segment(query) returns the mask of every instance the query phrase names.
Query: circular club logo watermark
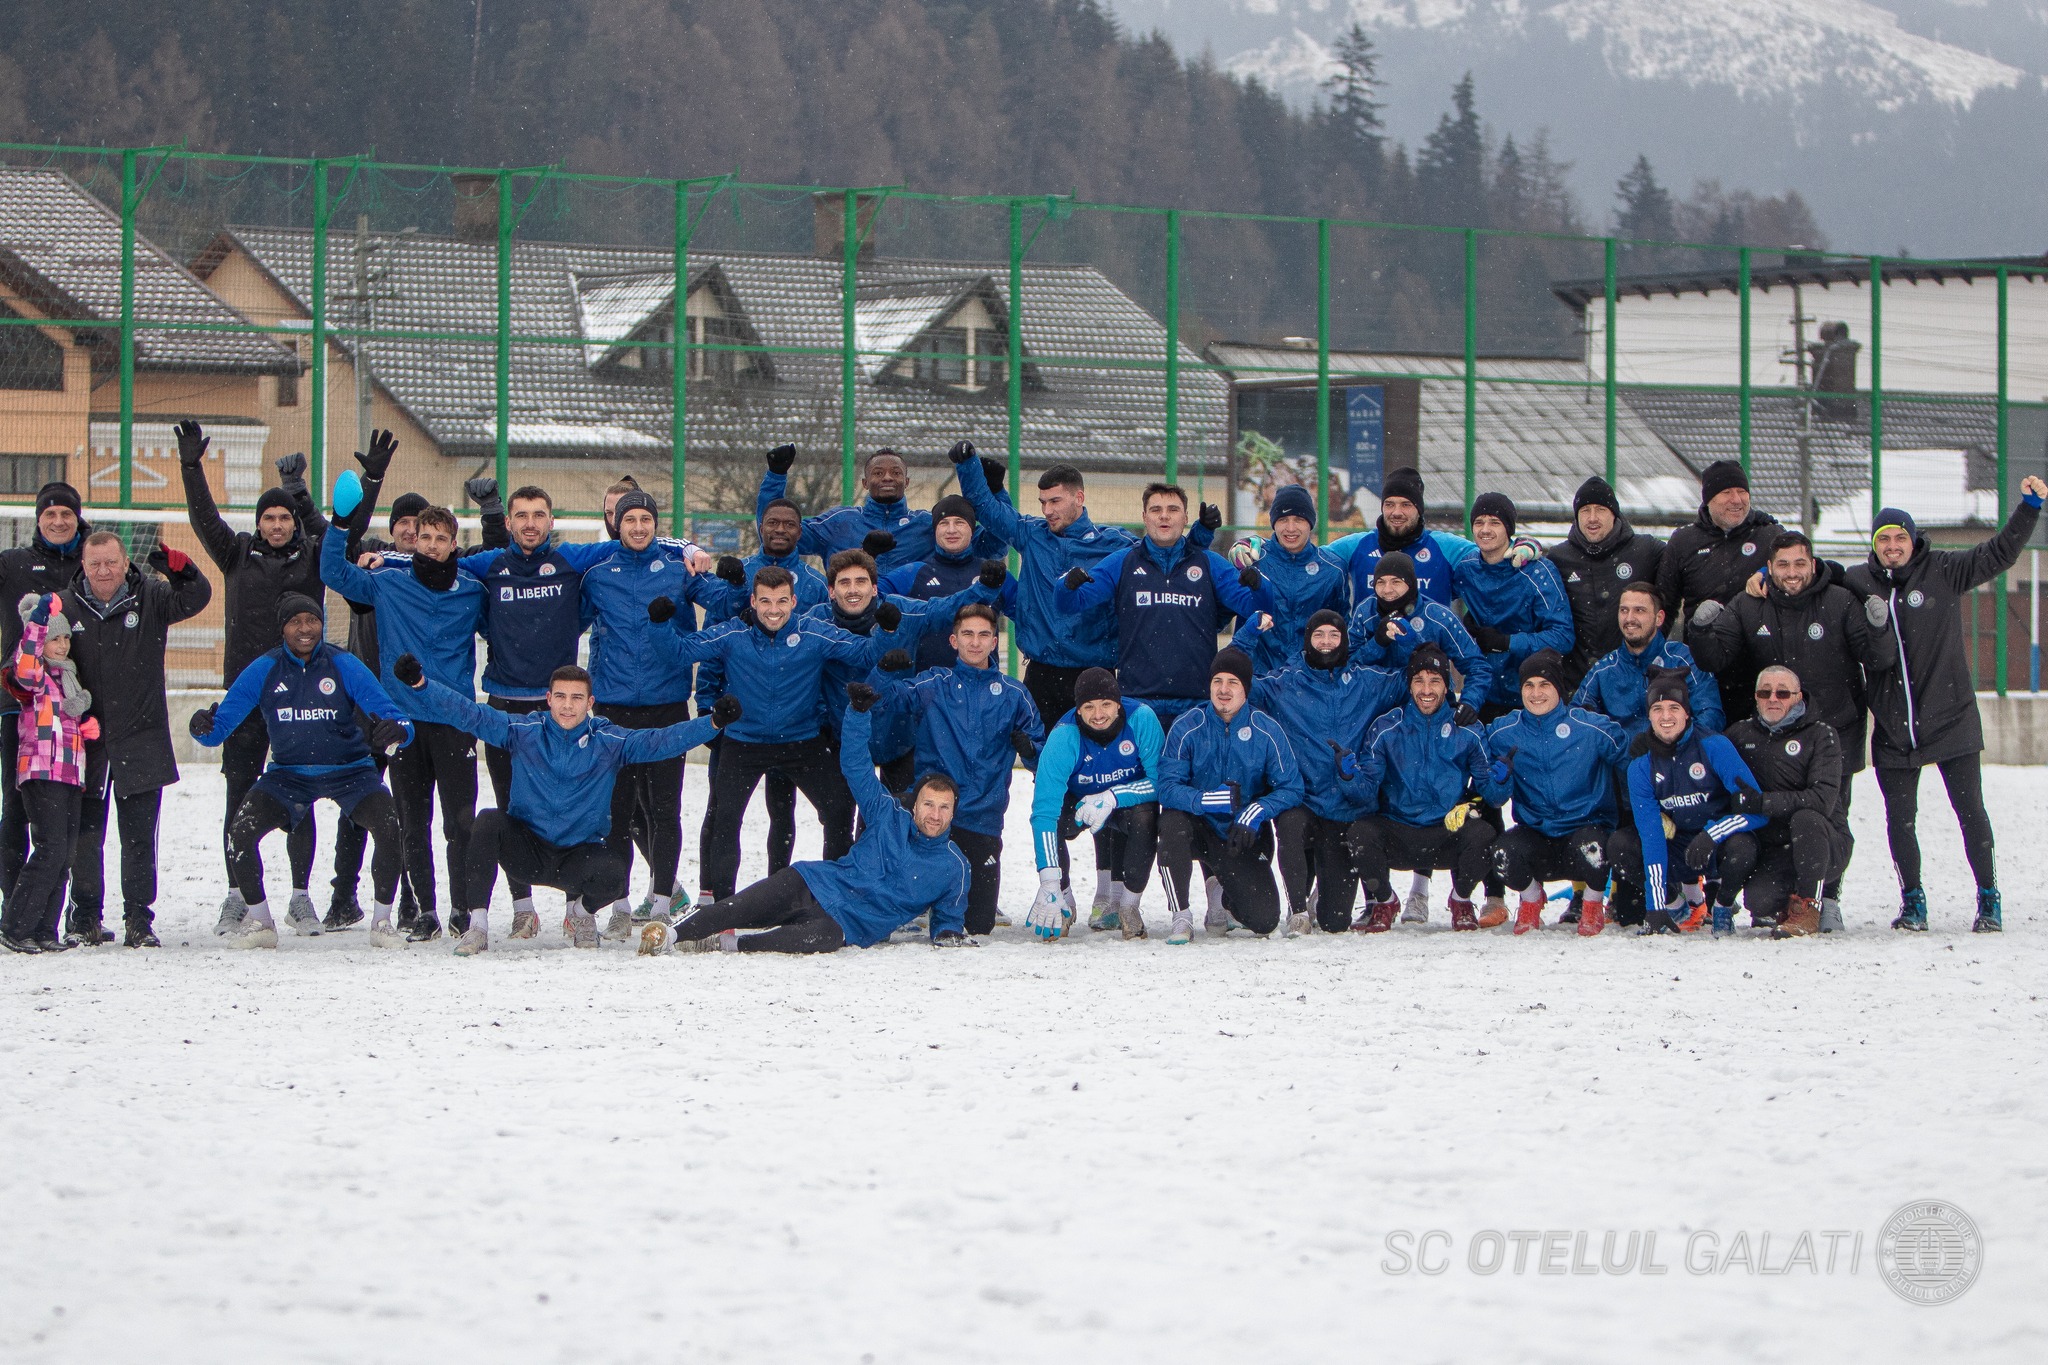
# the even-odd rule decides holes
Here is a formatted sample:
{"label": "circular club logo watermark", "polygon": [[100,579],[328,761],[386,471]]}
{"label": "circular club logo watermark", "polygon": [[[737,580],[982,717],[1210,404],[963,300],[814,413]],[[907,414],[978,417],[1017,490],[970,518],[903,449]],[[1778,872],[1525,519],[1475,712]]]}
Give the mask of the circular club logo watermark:
{"label": "circular club logo watermark", "polygon": [[1879,1272],[1886,1285],[1903,1300],[1928,1307],[1950,1303],[1971,1288],[1981,1270],[1983,1255],[1982,1237],[1972,1218],[1954,1206],[1940,1201],[1919,1201],[1902,1206],[1887,1219],[1879,1233],[1877,1256]]}

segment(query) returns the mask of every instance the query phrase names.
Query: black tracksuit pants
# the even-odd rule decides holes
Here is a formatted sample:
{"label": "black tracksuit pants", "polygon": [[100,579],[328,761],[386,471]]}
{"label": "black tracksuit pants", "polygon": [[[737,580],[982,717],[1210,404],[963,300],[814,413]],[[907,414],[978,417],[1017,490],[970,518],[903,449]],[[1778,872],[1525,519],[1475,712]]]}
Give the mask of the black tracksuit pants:
{"label": "black tracksuit pants", "polygon": [[985,936],[993,932],[999,904],[1001,869],[1002,839],[1000,835],[991,835],[963,829],[956,822],[951,831],[952,840],[968,860],[970,871],[969,897],[964,919],[965,930],[970,935]]}
{"label": "black tracksuit pants", "polygon": [[397,804],[405,851],[404,862],[422,916],[434,916],[437,907],[432,842],[432,818],[435,794],[439,793],[447,865],[451,879],[451,910],[472,908],[455,903],[466,897],[467,846],[474,818],[477,791],[475,741],[472,736],[444,724],[414,721],[415,740],[392,756],[390,767],[392,792]]}
{"label": "black tracksuit pants", "polygon": [[[650,889],[654,895],[674,896],[681,849],[681,797],[684,763],[682,756],[624,767],[618,772],[613,789],[611,831],[605,841],[630,874],[632,848],[639,843],[650,870]],[[690,719],[688,701],[643,706],[602,704],[596,709],[605,718],[625,729],[641,730],[666,727]]]}
{"label": "black tracksuit pants", "polygon": [[[253,905],[265,899],[264,873],[260,851],[260,840],[271,831],[291,829],[292,819],[290,809],[264,791],[251,791],[230,827],[229,848],[235,859],[235,884],[247,903]],[[391,904],[405,856],[405,841],[392,794],[380,789],[358,802],[346,821],[364,830],[373,842],[372,872],[373,894],[377,904]]]}
{"label": "black tracksuit pants", "polygon": [[729,929],[760,930],[737,940],[740,952],[820,953],[834,951],[846,944],[842,927],[825,912],[799,873],[790,867],[684,917],[674,928],[679,940],[698,941]]}
{"label": "black tracksuit pants", "polygon": [[[511,777],[509,751],[487,744],[484,748],[485,764],[500,812],[509,808]],[[526,715],[546,709],[545,699],[509,699],[489,694],[486,701],[490,708],[511,715]],[[515,900],[531,897],[532,886],[521,881],[508,869],[507,875],[508,889]],[[488,889],[483,900],[474,902],[477,908],[488,906]],[[471,836],[473,842],[476,836],[474,823]]]}
{"label": "black tracksuit pants", "polygon": [[[1049,665],[1033,660],[1027,662],[1021,680],[1039,713],[1044,733],[1049,735],[1060,720],[1073,706],[1074,687],[1085,668]],[[1104,826],[1104,830],[1094,835],[1097,869],[1126,867],[1123,850]],[[1062,866],[1071,887],[1070,864],[1065,852],[1063,837]],[[1119,876],[1120,883],[1133,890],[1143,890],[1144,883],[1133,884]],[[1071,812],[1075,797],[1069,793],[1064,812]],[[1063,813],[1063,828],[1067,816]]]}
{"label": "black tracksuit pants", "polygon": [[1758,860],[1744,888],[1745,902],[1753,916],[1781,918],[1791,894],[1817,899],[1843,855],[1838,836],[1827,818],[1814,811],[1802,809],[1783,819],[1774,819],[1752,835],[1759,848]]}
{"label": "black tracksuit pants", "polygon": [[[30,850],[5,901],[5,934],[12,939],[56,939],[79,818],[82,792],[78,785],[44,779],[33,779],[18,783],[17,792],[26,826]],[[11,774],[14,768],[11,758],[5,765]]]}
{"label": "black tracksuit pants", "polygon": [[1358,886],[1357,871],[1345,839],[1349,826],[1346,822],[1328,819],[1297,806],[1275,817],[1281,873],[1292,912],[1305,913],[1312,888],[1316,893],[1316,916],[1318,925],[1327,932],[1342,932],[1350,927]]}
{"label": "black tracksuit pants", "polygon": [[813,805],[824,831],[824,860],[841,858],[851,848],[854,802],[840,766],[836,745],[823,732],[805,740],[776,744],[743,742],[728,734],[720,737],[717,773],[711,794],[717,809],[709,858],[701,881],[720,901],[733,897],[739,867],[741,822],[754,788],[765,774],[776,770],[788,777]]}
{"label": "black tracksuit pants", "polygon": [[[1142,893],[1148,885],[1158,845],[1160,806],[1155,800],[1116,808],[1094,836],[1098,868],[1110,870],[1115,881],[1133,893]],[[1069,791],[1064,803],[1058,828],[1061,869],[1066,880],[1071,882],[1068,844],[1084,831],[1074,816],[1077,795]]]}
{"label": "black tracksuit pants", "polygon": [[1179,810],[1164,810],[1159,819],[1158,862],[1171,914],[1189,913],[1189,880],[1193,864],[1197,858],[1220,880],[1229,914],[1254,934],[1268,934],[1279,925],[1280,901],[1273,874],[1274,833],[1270,819],[1261,826],[1251,853],[1231,853],[1227,836],[1217,833],[1206,819]]}
{"label": "black tracksuit pants", "polygon": [[1491,875],[1498,878],[1506,888],[1520,891],[1535,882],[1566,879],[1604,891],[1607,874],[1606,848],[1611,831],[1599,826],[1587,826],[1563,835],[1552,836],[1530,826],[1517,825],[1501,834],[1490,853]]}
{"label": "black tracksuit pants", "polygon": [[105,842],[111,809],[118,824],[124,923],[146,929],[153,925],[153,904],[158,888],[158,834],[163,790],[151,789],[116,798],[109,788],[82,797],[79,827],[71,867],[71,903],[74,930],[102,925],[105,895]]}
{"label": "black tracksuit pants", "polygon": [[[1996,887],[1995,843],[1991,823],[1982,796],[1981,755],[1973,753],[1938,765],[1962,833],[1966,856],[1979,888]],[[1922,884],[1921,854],[1916,831],[1921,768],[1877,768],[1877,778],[1885,801],[1888,842],[1902,890],[1918,889]]]}
{"label": "black tracksuit pants", "polygon": [[[369,842],[368,831],[351,821],[343,819],[335,833],[334,869],[331,881],[334,903],[356,899],[362,866]],[[409,925],[418,906],[409,879],[402,866],[398,891],[398,921],[401,927]],[[372,750],[372,757],[381,776],[388,776],[389,760],[382,750]]]}
{"label": "black tracksuit pants", "polygon": [[[1692,834],[1681,831],[1668,845],[1671,862],[1666,883],[1667,895],[1676,891],[1680,878],[1706,881],[1708,892],[1718,904],[1733,906],[1741,888],[1758,866],[1760,847],[1754,833],[1744,832],[1732,835],[1718,843],[1714,857],[1706,869],[1693,869],[1684,864],[1682,852]],[[1641,924],[1646,911],[1665,908],[1645,905],[1646,880],[1640,836],[1632,824],[1618,827],[1608,839],[1607,857],[1614,881],[1614,922],[1619,925]]]}
{"label": "black tracksuit pants", "polygon": [[18,711],[10,710],[0,717],[0,896],[12,896],[27,855],[29,836],[29,820],[26,806],[19,791],[15,758],[18,753]]}
{"label": "black tracksuit pants", "polygon": [[1486,873],[1489,853],[1496,836],[1494,828],[1479,817],[1468,818],[1456,833],[1438,823],[1418,827],[1379,815],[1354,821],[1345,836],[1360,878],[1369,895],[1380,901],[1391,896],[1390,874],[1395,868],[1422,872],[1451,871],[1454,895],[1465,900]]}
{"label": "black tracksuit pants", "polygon": [[[795,835],[795,806],[797,790],[795,784],[778,771],[765,774],[765,803],[769,824],[767,839],[767,867],[771,875],[790,865]],[[706,766],[708,790],[699,836],[699,886],[705,886],[704,870],[710,866],[713,830],[715,826],[717,776],[722,740],[715,737],[707,746]]]}
{"label": "black tracksuit pants", "polygon": [[[228,847],[228,832],[247,795],[264,771],[269,748],[267,728],[259,711],[253,711],[221,744],[221,763],[226,792],[223,822],[223,851],[231,884],[234,879],[234,858]],[[288,833],[287,846],[293,888],[308,887],[317,840],[317,823],[309,811],[308,818]],[[337,841],[336,860],[340,863],[341,847]]]}
{"label": "black tracksuit pants", "polygon": [[489,906],[500,867],[504,869],[508,884],[530,896],[533,885],[555,887],[590,910],[624,897],[627,879],[626,865],[605,841],[593,841],[569,847],[558,846],[542,838],[526,825],[499,809],[487,809],[476,815],[468,846],[468,905],[479,911]]}

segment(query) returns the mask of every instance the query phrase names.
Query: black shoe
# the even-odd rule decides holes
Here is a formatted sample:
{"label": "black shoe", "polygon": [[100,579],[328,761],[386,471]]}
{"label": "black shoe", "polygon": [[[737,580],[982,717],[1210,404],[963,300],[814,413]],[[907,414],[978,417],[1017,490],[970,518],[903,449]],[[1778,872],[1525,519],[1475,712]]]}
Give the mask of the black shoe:
{"label": "black shoe", "polygon": [[1665,911],[1648,911],[1636,933],[1640,936],[1678,933],[1676,918],[1672,913]]}
{"label": "black shoe", "polygon": [[332,933],[354,927],[362,922],[364,915],[354,893],[337,892],[332,900],[328,911],[322,920],[323,931]]}
{"label": "black shoe", "polygon": [[423,912],[417,914],[405,936],[409,942],[427,942],[440,937],[443,931],[437,917],[432,914]]}
{"label": "black shoe", "polygon": [[5,934],[0,934],[0,948],[10,952],[26,955],[33,955],[43,951],[33,939]]}
{"label": "black shoe", "polygon": [[88,920],[82,917],[73,920],[62,939],[67,946],[96,946],[114,941],[112,936],[97,915]]}
{"label": "black shoe", "polygon": [[153,948],[161,946],[161,942],[154,933],[152,924],[131,920],[126,923],[123,941],[123,946],[130,948]]}
{"label": "black shoe", "polygon": [[451,936],[459,937],[469,930],[471,922],[471,911],[464,909],[451,911],[448,926],[448,931]]}
{"label": "black shoe", "polygon": [[37,951],[47,953],[67,951],[78,945],[67,941],[63,941],[51,936],[39,936],[34,940]]}

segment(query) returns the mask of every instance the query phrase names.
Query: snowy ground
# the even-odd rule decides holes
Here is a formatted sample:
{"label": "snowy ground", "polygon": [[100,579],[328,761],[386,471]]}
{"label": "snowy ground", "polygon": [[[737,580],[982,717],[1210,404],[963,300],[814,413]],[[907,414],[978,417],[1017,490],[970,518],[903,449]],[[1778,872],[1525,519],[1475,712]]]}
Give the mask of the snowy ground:
{"label": "snowy ground", "polygon": [[[1045,947],[1013,929],[977,951],[939,953],[911,942],[808,961],[567,951],[547,896],[544,939],[457,961],[445,945],[373,954],[359,932],[233,954],[208,933],[218,899],[218,773],[194,767],[167,805],[161,952],[109,949],[0,961],[0,1158],[14,1176],[0,1221],[0,1357],[10,1361],[1062,1361],[2042,1359],[2048,1350],[2048,1157],[2042,1154],[2048,895],[2042,882],[2048,775],[2010,768],[1987,773],[2010,897],[2003,938],[1971,937],[1962,854],[1935,782],[1925,795],[1933,933],[1898,936],[1874,784],[1857,782],[1858,852],[1844,936],[1795,943],[1450,933],[1438,923],[1377,938],[1127,944],[1107,935]],[[1874,1262],[1879,1224],[1921,1197],[1955,1202],[1985,1235],[1981,1278],[1950,1307],[1910,1307],[1884,1288]],[[1661,1275],[1568,1274],[1578,1231],[1594,1264],[1607,1231],[1655,1233]],[[1007,905],[1020,908],[1032,886],[1025,822],[1012,810]],[[1558,1233],[1515,1267],[1477,1274],[1510,1232]],[[1820,1268],[1775,1275],[1805,1231]],[[1405,1249],[1432,1229],[1423,1275]]]}

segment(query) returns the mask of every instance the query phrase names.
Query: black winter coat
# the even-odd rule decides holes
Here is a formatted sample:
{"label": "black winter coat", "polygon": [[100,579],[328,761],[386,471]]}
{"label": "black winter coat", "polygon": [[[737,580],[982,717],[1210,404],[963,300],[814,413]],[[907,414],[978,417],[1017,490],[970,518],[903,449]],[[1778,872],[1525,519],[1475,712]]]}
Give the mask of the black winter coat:
{"label": "black winter coat", "polygon": [[1789,595],[1770,582],[1762,599],[1740,592],[1709,625],[1692,624],[1687,639],[1697,662],[1720,679],[1724,703],[1735,694],[1753,698],[1755,678],[1766,666],[1783,665],[1798,673],[1809,711],[1839,735],[1847,774],[1865,768],[1868,679],[1896,667],[1897,649],[1890,631],[1871,628],[1860,599],[1844,587],[1832,586],[1825,568],[1817,565],[1815,580],[1798,595]]}
{"label": "black winter coat", "polygon": [[1575,641],[1566,663],[1565,696],[1570,697],[1594,663],[1623,644],[1616,619],[1619,592],[1632,583],[1656,584],[1666,546],[1657,536],[1635,531],[1626,518],[1618,518],[1605,540],[1590,542],[1574,524],[1565,540],[1546,551],[1564,585],[1574,617]]}
{"label": "black winter coat", "polygon": [[1814,716],[1810,708],[1794,725],[1774,734],[1754,716],[1734,724],[1725,733],[1756,778],[1762,794],[1760,813],[1775,822],[1787,820],[1799,810],[1811,810],[1826,817],[1835,835],[1834,866],[1840,868],[1851,845],[1846,806],[1843,799],[1848,775],[1841,740],[1834,728]]}
{"label": "black winter coat", "polygon": [[272,547],[254,532],[237,532],[221,517],[201,466],[182,468],[189,521],[205,552],[222,574],[224,588],[225,639],[223,657],[223,686],[230,685],[247,665],[279,644],[281,636],[275,608],[283,593],[297,592],[322,602],[325,590],[319,575],[319,546],[328,524],[307,496],[294,499],[299,531],[284,547]]}
{"label": "black winter coat", "polygon": [[[26,593],[60,593],[70,586],[81,570],[83,542],[93,529],[81,520],[75,538],[64,548],[50,546],[39,533],[33,534],[29,544],[0,552],[0,621],[0,659],[12,660],[23,628],[17,605]],[[19,706],[12,693],[0,687],[0,716],[18,711]]]}
{"label": "black winter coat", "polygon": [[1878,768],[1918,767],[1980,752],[1985,746],[1960,613],[1961,596],[2009,569],[2034,532],[2040,509],[2022,500],[1999,533],[1968,550],[1936,550],[1918,537],[1911,560],[1897,571],[1880,566],[1875,555],[1848,571],[1846,585],[1860,596],[1883,596],[1889,605],[1892,630],[1900,655],[1899,668],[1872,679],[1871,709],[1875,720],[1871,757]]}
{"label": "black winter coat", "polygon": [[1744,582],[1768,560],[1770,542],[1783,529],[1774,519],[1754,508],[1743,522],[1725,533],[1716,526],[1703,505],[1694,522],[1675,531],[1664,551],[1657,582],[1670,615],[1666,632],[1676,639],[1698,605],[1709,599],[1726,603],[1742,590]]}
{"label": "black winter coat", "polygon": [[212,587],[194,563],[167,579],[145,575],[133,565],[113,601],[102,606],[82,580],[62,595],[62,609],[73,625],[71,657],[77,664],[81,683],[93,694],[91,714],[100,720],[100,738],[86,744],[86,791],[97,790],[99,774],[111,768],[114,793],[120,797],[161,788],[179,780],[167,709],[165,662],[169,626],[199,614],[211,601]]}

